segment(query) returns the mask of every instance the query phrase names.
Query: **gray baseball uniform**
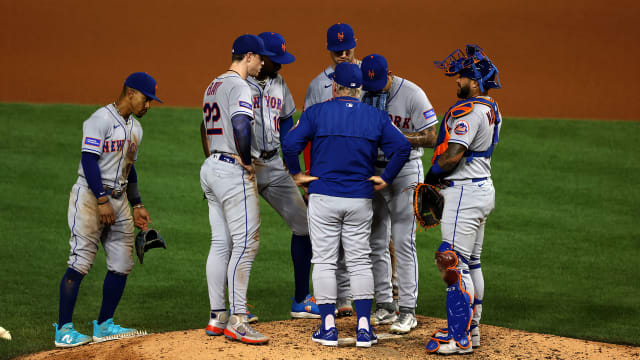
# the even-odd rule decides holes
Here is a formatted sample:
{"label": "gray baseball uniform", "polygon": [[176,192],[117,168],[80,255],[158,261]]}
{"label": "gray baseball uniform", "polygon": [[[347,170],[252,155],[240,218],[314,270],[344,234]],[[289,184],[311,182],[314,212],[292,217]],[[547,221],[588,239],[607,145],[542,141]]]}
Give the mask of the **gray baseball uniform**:
{"label": "gray baseball uniform", "polygon": [[[451,185],[441,191],[445,199],[441,228],[443,240],[451,244],[453,249],[461,255],[458,268],[462,270],[462,278],[472,300],[476,294],[482,300],[484,291],[484,283],[481,274],[472,279],[474,270],[479,270],[480,260],[484,237],[484,229],[487,217],[495,207],[495,192],[491,178],[491,157],[474,157],[469,163],[464,156],[452,173],[444,179],[451,181]],[[450,136],[449,143],[458,143],[464,145],[470,151],[486,151],[492,143],[495,131],[499,131],[503,122],[499,122],[496,130],[496,117],[501,118],[500,113],[495,114],[490,106],[480,103],[474,103],[471,111],[466,115],[459,117],[450,117],[446,123]],[[476,324],[480,322],[482,305],[478,303],[473,316],[473,320]],[[494,102],[490,97],[479,97],[487,100]]]}
{"label": "gray baseball uniform", "polygon": [[[373,272],[375,281],[376,300],[379,304],[392,302],[392,272],[389,248],[390,234],[394,240],[399,306],[415,309],[417,304],[418,286],[418,263],[415,240],[416,228],[413,206],[413,192],[405,191],[410,185],[423,181],[422,148],[412,148],[409,161],[405,164],[393,183],[382,191],[374,194],[374,217],[371,238]],[[424,91],[414,83],[394,75],[387,102],[387,109],[391,121],[403,132],[418,132],[436,125],[438,121],[435,112]],[[381,175],[386,165],[385,155],[380,152],[376,164],[376,175]]]}
{"label": "gray baseball uniform", "polygon": [[255,77],[248,77],[247,82],[251,88],[255,118],[253,129],[254,135],[252,143],[252,155],[255,159],[255,167],[259,193],[278,213],[296,235],[308,235],[308,228],[306,214],[307,209],[303,199],[297,187],[285,169],[282,159],[279,155],[280,139],[279,124],[280,120],[292,116],[296,109],[292,96],[282,76],[278,75],[275,79],[267,78],[262,85]]}
{"label": "gray baseball uniform", "polygon": [[231,118],[237,114],[243,114],[253,117],[251,90],[245,80],[235,73],[227,72],[214,79],[205,91],[203,101],[203,118],[211,154],[202,165],[200,176],[201,186],[208,200],[210,222],[212,235],[211,246],[206,265],[207,280],[211,310],[225,309],[225,285],[227,281],[230,309],[233,314],[246,314],[246,296],[251,268],[259,247],[259,232],[260,220],[258,195],[255,181],[250,181],[248,173],[232,155],[239,155],[236,149]]}
{"label": "gray baseball uniform", "polygon": [[115,223],[106,227],[96,215],[98,211],[97,199],[90,189],[86,180],[82,164],[79,165],[77,182],[71,189],[68,212],[68,221],[71,232],[70,245],[71,249],[68,263],[69,267],[83,274],[87,274],[94,262],[98,248],[98,244],[102,243],[105,250],[108,270],[122,274],[130,274],[133,264],[134,229],[133,220],[125,191],[131,167],[137,158],[137,153],[143,132],[139,121],[132,116],[127,119],[122,118],[114,105],[110,104],[96,111],[83,125],[83,137],[81,151],[99,155],[98,162],[103,186],[112,194],[109,200],[114,211]]}
{"label": "gray baseball uniform", "polygon": [[333,97],[332,90],[332,80],[329,76],[334,72],[333,66],[330,66],[313,79],[308,88],[305,98],[304,109],[306,109],[315,104],[323,102],[328,100]]}

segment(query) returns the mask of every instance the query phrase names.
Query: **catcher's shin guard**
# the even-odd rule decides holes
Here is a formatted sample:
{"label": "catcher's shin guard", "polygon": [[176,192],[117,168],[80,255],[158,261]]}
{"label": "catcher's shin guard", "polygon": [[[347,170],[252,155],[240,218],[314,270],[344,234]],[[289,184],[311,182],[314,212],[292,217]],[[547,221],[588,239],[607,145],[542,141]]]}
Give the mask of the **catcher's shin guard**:
{"label": "catcher's shin guard", "polygon": [[[426,346],[427,352],[450,353],[450,349],[445,352],[439,350],[442,344],[449,347],[456,348],[458,353],[466,353],[471,346],[469,330],[473,313],[471,306],[471,299],[469,293],[463,289],[462,279],[457,282],[451,285],[447,289],[447,298],[446,302],[448,327],[445,329],[439,329],[434,332]],[[451,340],[455,341],[455,347]],[[460,274],[458,276],[460,280]]]}

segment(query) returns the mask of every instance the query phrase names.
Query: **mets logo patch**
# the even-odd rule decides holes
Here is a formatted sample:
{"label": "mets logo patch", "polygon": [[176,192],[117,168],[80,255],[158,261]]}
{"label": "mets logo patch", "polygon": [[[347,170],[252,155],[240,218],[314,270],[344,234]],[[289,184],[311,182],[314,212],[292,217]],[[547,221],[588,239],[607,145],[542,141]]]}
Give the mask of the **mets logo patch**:
{"label": "mets logo patch", "polygon": [[242,107],[246,108],[250,110],[252,110],[252,105],[250,103],[243,101],[239,101],[239,106]]}
{"label": "mets logo patch", "polygon": [[454,129],[454,133],[457,135],[466,135],[469,130],[469,125],[465,120],[461,120],[457,122]]}
{"label": "mets logo patch", "polygon": [[98,147],[99,147],[101,143],[101,139],[98,139],[90,137],[85,137],[84,144],[87,145]]}

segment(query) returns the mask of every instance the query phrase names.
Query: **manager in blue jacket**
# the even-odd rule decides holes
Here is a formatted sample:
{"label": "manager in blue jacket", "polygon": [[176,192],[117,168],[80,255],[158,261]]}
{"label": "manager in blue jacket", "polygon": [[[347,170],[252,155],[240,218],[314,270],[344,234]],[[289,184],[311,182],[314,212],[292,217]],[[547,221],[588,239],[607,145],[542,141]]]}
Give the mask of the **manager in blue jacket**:
{"label": "manager in blue jacket", "polygon": [[[337,289],[335,272],[339,249],[342,244],[350,277],[351,291],[357,315],[357,347],[369,347],[378,341],[369,324],[374,289],[369,242],[372,218],[372,199],[374,190],[381,190],[391,183],[408,159],[411,148],[406,138],[390,121],[387,113],[359,101],[363,74],[358,66],[350,63],[341,63],[336,66],[333,78],[333,99],[310,107],[302,115],[298,123],[287,135],[282,146],[284,158],[297,185],[309,184],[308,220],[313,252],[313,283],[315,296],[322,316],[322,323],[312,336],[313,340],[326,346],[337,346],[338,336],[334,317]],[[298,157],[309,141],[311,144],[311,167],[310,176],[301,172]],[[381,176],[373,176],[378,147],[382,149],[389,162]]]}

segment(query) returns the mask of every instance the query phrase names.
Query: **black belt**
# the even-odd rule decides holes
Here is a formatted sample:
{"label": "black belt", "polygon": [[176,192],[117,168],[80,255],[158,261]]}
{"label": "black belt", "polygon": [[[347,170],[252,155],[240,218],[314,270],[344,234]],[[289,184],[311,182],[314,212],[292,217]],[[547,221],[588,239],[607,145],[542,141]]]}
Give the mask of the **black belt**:
{"label": "black belt", "polygon": [[122,194],[126,192],[126,187],[122,189],[117,190],[111,187],[105,186],[104,187],[106,194],[111,196],[112,198],[117,199],[121,197],[123,195]]}
{"label": "black belt", "polygon": [[274,157],[278,153],[278,149],[277,148],[270,151],[261,151],[260,156],[260,158],[264,160],[268,160]]}

